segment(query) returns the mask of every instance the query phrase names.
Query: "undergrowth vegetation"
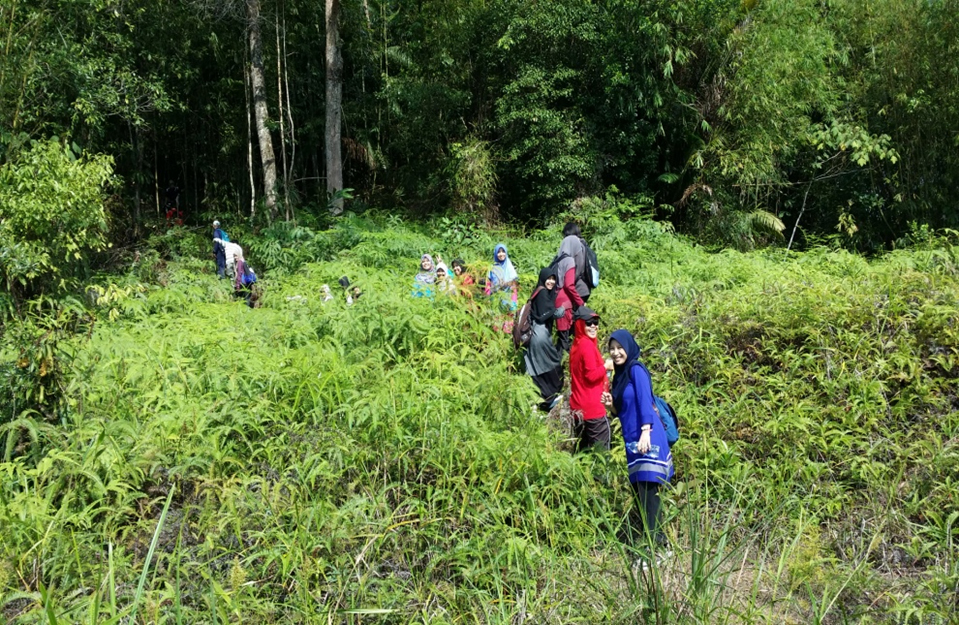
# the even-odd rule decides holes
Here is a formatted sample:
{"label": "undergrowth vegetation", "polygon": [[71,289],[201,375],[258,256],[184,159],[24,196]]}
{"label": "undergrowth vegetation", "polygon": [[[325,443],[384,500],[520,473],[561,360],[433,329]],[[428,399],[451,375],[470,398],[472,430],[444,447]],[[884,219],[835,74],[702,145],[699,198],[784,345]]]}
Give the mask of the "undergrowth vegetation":
{"label": "undergrowth vegetation", "polygon": [[[959,255],[948,237],[871,261],[841,251],[708,253],[645,219],[596,218],[589,235],[602,263],[603,282],[589,302],[603,317],[602,335],[623,326],[636,334],[658,391],[679,409],[683,434],[674,451],[678,475],[665,495],[666,524],[676,555],[648,574],[635,569],[619,537],[632,510],[621,444],[612,453],[572,456],[560,413],[545,418],[531,408],[538,397],[507,337],[493,330],[493,313],[481,298],[424,300],[408,296],[420,253],[464,258],[481,276],[496,242],[505,241],[528,295],[538,268],[550,260],[559,242],[558,230],[503,234],[453,227],[439,233],[376,214],[346,217],[329,231],[287,226],[241,238],[264,286],[261,308],[249,310],[215,276],[205,236],[183,232],[155,238],[122,275],[102,276],[92,307],[46,355],[58,367],[56,385],[14,346],[2,349],[2,377],[20,385],[0,416],[0,609],[15,622],[615,623],[950,622],[956,612],[959,455],[956,378],[959,374]],[[343,274],[362,287],[362,299],[347,307],[336,282]],[[334,286],[335,300],[321,302],[321,284]],[[49,395],[17,399],[40,383]]]}

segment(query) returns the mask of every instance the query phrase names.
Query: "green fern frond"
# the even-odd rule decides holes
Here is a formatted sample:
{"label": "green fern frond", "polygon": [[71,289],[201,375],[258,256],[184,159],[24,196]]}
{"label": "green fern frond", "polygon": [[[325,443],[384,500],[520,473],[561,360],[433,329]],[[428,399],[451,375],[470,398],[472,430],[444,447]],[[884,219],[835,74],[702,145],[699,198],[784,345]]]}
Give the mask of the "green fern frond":
{"label": "green fern frond", "polygon": [[764,210],[758,209],[748,214],[747,219],[748,223],[757,231],[773,232],[781,236],[785,229],[785,225],[776,215]]}

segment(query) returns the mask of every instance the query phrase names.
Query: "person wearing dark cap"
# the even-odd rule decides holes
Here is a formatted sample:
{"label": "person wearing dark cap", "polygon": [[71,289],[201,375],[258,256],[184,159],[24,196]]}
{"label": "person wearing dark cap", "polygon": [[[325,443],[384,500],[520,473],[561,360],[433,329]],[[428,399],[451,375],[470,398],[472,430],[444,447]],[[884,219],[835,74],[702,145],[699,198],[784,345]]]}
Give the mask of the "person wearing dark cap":
{"label": "person wearing dark cap", "polygon": [[605,406],[602,401],[602,394],[609,390],[607,371],[612,368],[612,363],[607,364],[598,346],[598,329],[600,318],[598,314],[584,305],[579,308],[573,317],[574,337],[569,360],[571,394],[569,401],[571,410],[575,416],[574,433],[578,439],[577,452],[597,447],[608,451],[610,447],[610,429]]}
{"label": "person wearing dark cap", "polygon": [[339,285],[343,288],[346,295],[346,304],[351,305],[362,296],[362,292],[360,287],[354,284],[351,290],[351,282],[347,276],[342,276],[338,281]]}
{"label": "person wearing dark cap", "polygon": [[556,276],[552,269],[548,267],[541,270],[538,284],[530,301],[530,318],[532,331],[529,344],[524,353],[524,362],[527,371],[540,391],[543,401],[540,407],[544,410],[551,410],[560,398],[563,376],[561,355],[551,341],[551,334],[553,319],[564,315],[565,309],[556,307]]}

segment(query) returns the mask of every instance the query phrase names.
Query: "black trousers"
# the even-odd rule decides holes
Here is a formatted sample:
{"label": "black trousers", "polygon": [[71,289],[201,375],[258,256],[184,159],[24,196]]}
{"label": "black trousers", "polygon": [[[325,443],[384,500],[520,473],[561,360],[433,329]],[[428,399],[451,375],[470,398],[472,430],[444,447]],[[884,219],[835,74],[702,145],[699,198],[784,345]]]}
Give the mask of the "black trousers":
{"label": "black trousers", "polygon": [[593,448],[600,448],[609,452],[611,438],[609,422],[607,416],[601,418],[597,419],[578,419],[574,427],[574,434],[578,439],[577,452],[581,452]]}
{"label": "black trousers", "polygon": [[668,543],[661,526],[661,501],[659,493],[660,484],[653,482],[631,482],[636,499],[637,507],[631,529],[631,543],[635,546],[642,548],[648,546],[651,540],[656,547],[666,547]]}
{"label": "black trousers", "polygon": [[567,330],[557,330],[557,335],[555,344],[558,350],[561,350],[569,353],[572,341],[571,337],[572,329]]}
{"label": "black trousers", "polygon": [[243,298],[246,302],[246,304],[251,308],[255,307],[254,306],[252,289],[252,285],[248,285],[235,288],[234,293],[234,297],[238,299]]}
{"label": "black trousers", "polygon": [[543,404],[548,409],[548,404],[559,394],[562,389],[563,370],[561,366],[551,371],[535,376],[531,376],[533,381],[539,390],[543,400]]}
{"label": "black trousers", "polygon": [[225,251],[222,247],[218,245],[215,252],[215,257],[217,269],[217,273],[220,278],[225,278],[226,264]]}

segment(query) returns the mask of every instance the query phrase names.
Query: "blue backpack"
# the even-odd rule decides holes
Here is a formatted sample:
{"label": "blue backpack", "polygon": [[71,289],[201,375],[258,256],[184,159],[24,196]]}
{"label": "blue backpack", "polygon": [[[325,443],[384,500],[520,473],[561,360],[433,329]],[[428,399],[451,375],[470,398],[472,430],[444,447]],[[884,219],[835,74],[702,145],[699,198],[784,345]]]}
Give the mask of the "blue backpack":
{"label": "blue backpack", "polygon": [[257,280],[256,274],[250,266],[246,264],[246,269],[242,275],[240,279],[243,286],[248,286],[254,284]]}
{"label": "blue backpack", "polygon": [[[672,406],[663,398],[653,393],[653,406],[654,410],[659,416],[664,427],[668,444],[671,446],[680,439],[678,416]],[[644,369],[649,377],[652,389],[652,377],[644,364],[636,362],[636,364]]]}
{"label": "blue backpack", "polygon": [[659,415],[665,430],[668,443],[670,447],[679,440],[678,418],[672,406],[662,397],[654,395],[654,408]]}

